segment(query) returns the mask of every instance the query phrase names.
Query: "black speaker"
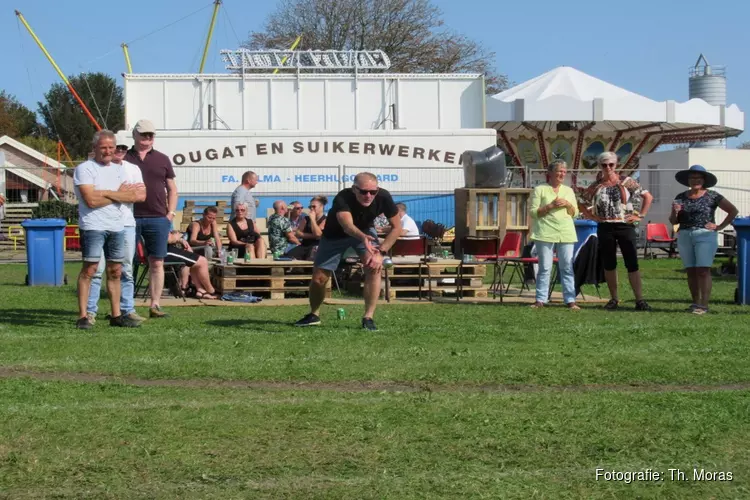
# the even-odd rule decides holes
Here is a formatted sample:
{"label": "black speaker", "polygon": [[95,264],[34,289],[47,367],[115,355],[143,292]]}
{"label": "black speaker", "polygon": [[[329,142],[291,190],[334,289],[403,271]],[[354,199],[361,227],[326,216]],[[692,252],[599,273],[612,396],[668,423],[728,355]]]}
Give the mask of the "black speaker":
{"label": "black speaker", "polygon": [[504,187],[506,184],[506,158],[504,152],[496,146],[492,146],[480,152],[476,151],[465,151],[462,155],[462,162],[464,169],[465,187],[470,188],[491,188]]}

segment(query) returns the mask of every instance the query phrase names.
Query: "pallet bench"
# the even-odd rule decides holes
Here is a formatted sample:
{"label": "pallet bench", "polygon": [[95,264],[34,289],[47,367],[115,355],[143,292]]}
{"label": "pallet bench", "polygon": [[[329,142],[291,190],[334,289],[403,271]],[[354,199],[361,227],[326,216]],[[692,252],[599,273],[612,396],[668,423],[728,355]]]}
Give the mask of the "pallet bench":
{"label": "pallet bench", "polygon": [[[391,299],[417,297],[421,300],[423,296],[428,299],[434,296],[456,295],[459,283],[458,278],[458,266],[460,261],[453,259],[439,259],[435,262],[426,262],[411,258],[403,258],[393,257],[394,266],[388,270],[387,277],[384,269],[382,275],[381,298]],[[486,271],[486,265],[464,265],[464,270],[461,282],[463,294],[468,297],[488,297],[488,287],[483,281]],[[363,276],[358,273],[357,278],[349,282],[348,289],[351,293],[361,294],[364,286]]]}
{"label": "pallet bench", "polygon": [[[247,291],[257,296],[274,299],[281,299],[295,297],[307,297],[312,275],[313,261],[275,261],[271,259],[258,259],[248,262],[237,262],[231,265],[216,263],[212,269],[212,281],[214,286],[219,293],[225,293],[235,291]],[[326,290],[326,298],[331,297],[331,283],[329,280]]]}

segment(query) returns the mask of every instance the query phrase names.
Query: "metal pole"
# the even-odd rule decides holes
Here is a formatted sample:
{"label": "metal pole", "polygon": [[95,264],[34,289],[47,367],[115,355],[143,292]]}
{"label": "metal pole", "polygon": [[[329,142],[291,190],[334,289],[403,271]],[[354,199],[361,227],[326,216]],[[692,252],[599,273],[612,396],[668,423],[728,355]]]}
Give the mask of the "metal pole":
{"label": "metal pole", "polygon": [[[289,50],[292,51],[297,47],[300,42],[302,38],[302,34],[301,36],[300,34],[291,46]],[[283,65],[286,61],[288,58],[288,56],[286,56],[282,59],[281,64]],[[273,74],[277,74],[279,70],[279,68],[275,68],[277,69],[274,69]]]}
{"label": "metal pole", "polygon": [[217,14],[222,0],[215,0],[214,4],[214,8],[210,25],[204,49],[199,69],[199,73],[203,74],[203,71],[209,48],[211,42],[212,34],[215,25]]}
{"label": "metal pole", "polygon": [[120,45],[122,47],[126,63],[128,73],[132,75],[132,68],[127,44],[124,43]]}
{"label": "metal pole", "polygon": [[15,13],[29,32],[32,37],[54,68],[58,74],[67,86],[69,90],[76,99],[86,115],[93,124],[97,130],[102,130],[102,128],[90,112],[81,98],[75,90],[72,85],[53,59],[40,40],[36,35],[21,13],[16,10]]}

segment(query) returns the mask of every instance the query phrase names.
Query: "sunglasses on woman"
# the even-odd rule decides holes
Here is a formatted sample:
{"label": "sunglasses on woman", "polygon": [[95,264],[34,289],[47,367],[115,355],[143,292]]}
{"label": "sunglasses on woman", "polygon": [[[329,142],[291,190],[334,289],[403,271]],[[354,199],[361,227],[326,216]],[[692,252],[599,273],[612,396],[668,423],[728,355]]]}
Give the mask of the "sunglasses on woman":
{"label": "sunglasses on woman", "polygon": [[600,163],[600,166],[603,167],[615,167],[616,165],[617,164],[613,162],[611,163]]}

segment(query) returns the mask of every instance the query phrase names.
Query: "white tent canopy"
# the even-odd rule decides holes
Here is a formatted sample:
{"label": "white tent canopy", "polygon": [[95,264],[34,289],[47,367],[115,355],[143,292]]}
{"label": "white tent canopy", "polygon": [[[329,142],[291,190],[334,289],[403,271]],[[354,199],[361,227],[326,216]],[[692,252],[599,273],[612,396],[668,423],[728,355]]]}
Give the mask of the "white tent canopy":
{"label": "white tent canopy", "polygon": [[637,130],[664,135],[664,142],[681,142],[683,134],[691,139],[698,135],[708,138],[735,136],[741,134],[744,128],[744,114],[736,105],[724,106],[713,106],[700,99],[694,99],[681,103],[671,100],[658,102],[626,90],[586,74],[573,68],[562,66],[487,99],[486,112],[488,126],[508,133],[530,130],[545,132],[584,130],[607,133]]}

